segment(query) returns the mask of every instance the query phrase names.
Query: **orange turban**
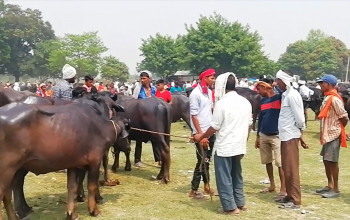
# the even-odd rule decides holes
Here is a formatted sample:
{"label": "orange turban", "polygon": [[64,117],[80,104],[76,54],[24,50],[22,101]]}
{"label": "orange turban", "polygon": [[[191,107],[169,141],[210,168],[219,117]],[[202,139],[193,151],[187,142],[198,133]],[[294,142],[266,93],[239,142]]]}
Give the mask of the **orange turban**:
{"label": "orange turban", "polygon": [[262,86],[268,89],[273,89],[273,88],[270,84],[263,81],[259,81],[257,84],[257,86]]}

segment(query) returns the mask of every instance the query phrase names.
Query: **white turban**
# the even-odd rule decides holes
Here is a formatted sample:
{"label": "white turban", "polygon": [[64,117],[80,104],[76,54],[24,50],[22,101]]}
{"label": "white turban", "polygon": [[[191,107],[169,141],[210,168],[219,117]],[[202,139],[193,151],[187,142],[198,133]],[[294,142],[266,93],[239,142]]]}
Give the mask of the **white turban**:
{"label": "white turban", "polygon": [[294,78],[281,70],[279,70],[276,74],[276,78],[280,79],[286,84],[287,90],[290,86],[291,88],[291,84],[294,80]]}
{"label": "white turban", "polygon": [[304,80],[299,80],[298,83],[302,85],[305,85],[306,83],[306,81]]}
{"label": "white turban", "polygon": [[63,68],[62,67],[63,79],[70,79],[76,76],[76,69],[68,64],[65,64]]}
{"label": "white turban", "polygon": [[151,77],[152,79],[152,73],[151,72],[147,70],[144,70],[140,72],[140,74],[143,73],[143,72],[148,74],[150,79]]}
{"label": "white turban", "polygon": [[224,94],[225,94],[226,90],[226,85],[228,77],[231,75],[235,78],[235,79],[237,83],[237,80],[235,74],[231,72],[227,72],[220,75],[216,78],[215,85],[215,102],[216,102],[221,99]]}

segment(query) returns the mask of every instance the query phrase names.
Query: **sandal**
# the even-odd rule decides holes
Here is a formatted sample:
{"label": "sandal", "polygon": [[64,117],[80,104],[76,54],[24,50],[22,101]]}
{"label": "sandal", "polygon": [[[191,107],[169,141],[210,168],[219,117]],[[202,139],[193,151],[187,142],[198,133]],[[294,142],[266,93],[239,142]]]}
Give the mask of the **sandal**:
{"label": "sandal", "polygon": [[300,209],[300,205],[296,205],[292,202],[287,202],[289,203],[285,203],[278,206],[278,208],[285,209]]}
{"label": "sandal", "polygon": [[201,199],[206,199],[206,198],[201,192],[197,191],[195,193],[191,195],[191,194],[188,196],[194,199],[203,200]]}
{"label": "sandal", "polygon": [[275,189],[273,189],[273,190],[269,188],[265,188],[265,189],[258,191],[261,193],[266,193],[275,192]]}
{"label": "sandal", "polygon": [[274,200],[275,202],[282,203],[287,203],[291,201],[291,199],[286,196],[282,197],[279,197]]}

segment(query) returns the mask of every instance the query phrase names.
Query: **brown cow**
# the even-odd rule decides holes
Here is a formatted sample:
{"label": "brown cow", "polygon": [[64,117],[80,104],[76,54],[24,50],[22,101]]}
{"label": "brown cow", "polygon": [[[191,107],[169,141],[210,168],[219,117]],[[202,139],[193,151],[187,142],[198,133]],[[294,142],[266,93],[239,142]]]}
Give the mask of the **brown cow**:
{"label": "brown cow", "polygon": [[[61,106],[43,106],[29,105],[22,103],[12,103],[0,108],[0,201],[4,201],[5,206],[9,219],[15,219],[11,203],[9,203],[11,192],[10,183],[15,173],[21,168],[32,172],[38,175],[50,172],[68,168],[68,187],[67,218],[72,219],[77,218],[74,208],[74,198],[77,188],[75,167],[86,167],[88,170],[88,189],[89,193],[88,208],[91,215],[95,216],[99,214],[96,204],[95,199],[98,187],[98,181],[99,169],[103,155],[107,148],[113,144],[117,136],[122,130],[114,124],[117,122],[107,120],[98,115],[95,110],[88,105],[79,103],[74,103]],[[121,111],[120,107],[113,105],[116,110]]]}

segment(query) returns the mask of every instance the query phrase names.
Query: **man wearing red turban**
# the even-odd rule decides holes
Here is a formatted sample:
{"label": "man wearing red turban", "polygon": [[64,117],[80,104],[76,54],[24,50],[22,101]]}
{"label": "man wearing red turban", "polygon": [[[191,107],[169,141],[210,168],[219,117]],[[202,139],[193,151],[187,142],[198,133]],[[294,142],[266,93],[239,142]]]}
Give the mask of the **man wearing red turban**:
{"label": "man wearing red turban", "polygon": [[[201,134],[205,132],[210,126],[212,118],[212,110],[213,106],[212,91],[208,87],[213,85],[215,82],[215,78],[214,76],[215,72],[213,69],[209,69],[200,74],[199,79],[202,81],[193,90],[189,98],[190,102],[191,127],[194,134]],[[197,149],[196,150],[197,161],[196,166],[194,170],[193,178],[191,182],[191,191],[189,196],[194,198],[201,199],[205,196],[198,190],[202,177],[204,182],[204,193],[208,194],[212,194],[213,190],[210,189],[209,182],[209,164],[215,139],[214,135],[208,139],[206,138],[201,141],[201,143],[195,143]],[[201,169],[202,160],[205,160],[204,169]],[[209,149],[208,146],[208,141],[209,143]]]}

